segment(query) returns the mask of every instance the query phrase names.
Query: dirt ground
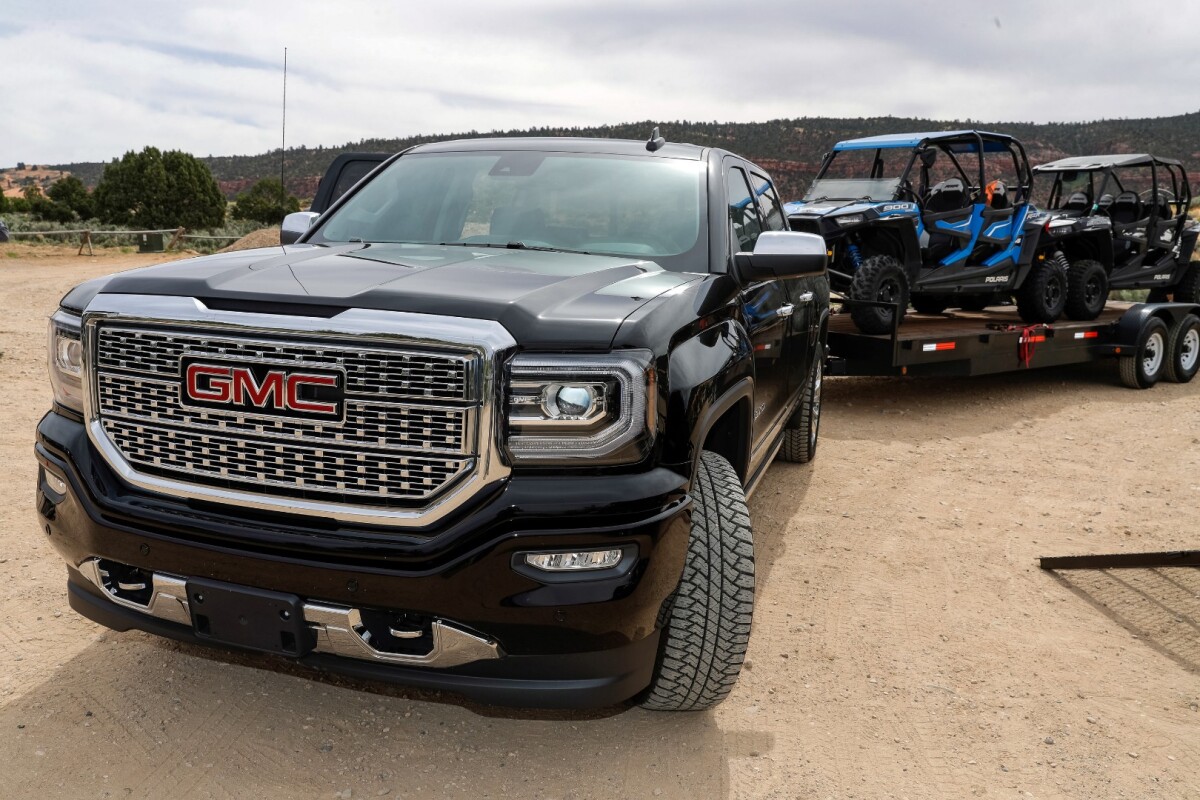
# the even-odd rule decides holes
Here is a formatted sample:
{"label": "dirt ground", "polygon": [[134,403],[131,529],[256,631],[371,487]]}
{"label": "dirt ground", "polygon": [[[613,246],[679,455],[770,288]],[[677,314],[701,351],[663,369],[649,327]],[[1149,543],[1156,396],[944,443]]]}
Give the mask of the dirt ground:
{"label": "dirt ground", "polygon": [[415,798],[1200,798],[1200,570],[1174,569],[1049,574],[1036,567],[1037,555],[1200,548],[1200,381],[1139,392],[1118,387],[1114,364],[962,380],[829,379],[821,446],[814,465],[775,465],[751,503],[757,538],[758,604],[747,666],[731,698],[713,712],[673,715],[618,708],[595,713],[526,712],[475,706],[454,697],[327,679],[263,657],[221,661],[203,650],[133,633],[114,635],[73,614],[66,603],[63,567],[34,522],[32,430],[50,401],[44,366],[45,319],[64,290],[81,279],[152,262],[155,256],[76,257],[72,250],[0,246],[0,375],[6,386],[0,452],[8,476],[0,485],[0,767],[6,796],[48,798],[410,797]]}

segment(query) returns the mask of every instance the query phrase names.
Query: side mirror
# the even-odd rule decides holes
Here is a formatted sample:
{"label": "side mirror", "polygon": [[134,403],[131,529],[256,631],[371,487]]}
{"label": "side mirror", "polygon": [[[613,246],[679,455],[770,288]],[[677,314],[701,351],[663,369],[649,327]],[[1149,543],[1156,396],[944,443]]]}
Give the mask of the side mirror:
{"label": "side mirror", "polygon": [[734,255],[734,265],[738,276],[743,283],[765,280],[820,276],[825,273],[827,264],[827,249],[823,237],[808,233],[770,231],[761,233],[752,252],[740,252]]}
{"label": "side mirror", "polygon": [[281,226],[280,241],[281,245],[286,245],[294,243],[308,230],[319,214],[309,211],[292,212],[285,216]]}

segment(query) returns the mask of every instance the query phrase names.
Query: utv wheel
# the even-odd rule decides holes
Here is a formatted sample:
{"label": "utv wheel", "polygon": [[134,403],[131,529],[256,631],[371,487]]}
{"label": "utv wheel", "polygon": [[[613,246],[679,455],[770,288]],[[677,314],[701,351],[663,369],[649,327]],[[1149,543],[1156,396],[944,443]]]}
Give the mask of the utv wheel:
{"label": "utv wheel", "polygon": [[714,452],[703,451],[694,485],[691,533],[682,580],[673,597],[673,606],[662,633],[663,641],[651,684],[639,703],[651,710],[685,711],[706,709],[715,705],[727,696],[738,678],[749,638],[754,599],[754,563],[752,533],[744,492],[736,472],[727,460]]}
{"label": "utv wheel", "polygon": [[851,283],[850,296],[851,300],[867,300],[898,304],[896,309],[871,306],[852,306],[851,311],[852,320],[864,334],[887,334],[903,319],[908,303],[908,281],[898,261],[890,256],[874,256],[864,260],[856,272]]}
{"label": "utv wheel", "polygon": [[1200,317],[1190,314],[1171,330],[1167,347],[1166,378],[1172,382],[1185,383],[1191,381],[1200,367]]}
{"label": "utv wheel", "polygon": [[1099,316],[1104,307],[1108,297],[1108,280],[1106,271],[1099,261],[1085,259],[1073,263],[1068,271],[1065,313],[1068,318],[1075,320],[1092,320]]}
{"label": "utv wheel", "polygon": [[797,422],[796,427],[785,429],[779,455],[782,460],[795,463],[807,463],[813,459],[818,442],[823,375],[823,364],[818,351],[803,390],[799,407],[794,418]]}
{"label": "utv wheel", "polygon": [[910,299],[911,305],[918,313],[935,315],[940,314],[946,310],[950,305],[950,301],[947,297],[938,295],[931,295],[913,294]]}
{"label": "utv wheel", "polygon": [[1047,259],[1034,266],[1033,270],[1016,294],[1019,315],[1025,321],[1031,323],[1050,323],[1055,321],[1062,313],[1066,303],[1066,273],[1054,259]]}
{"label": "utv wheel", "polygon": [[1165,374],[1168,361],[1168,327],[1162,320],[1156,317],[1150,317],[1144,324],[1139,334],[1134,354],[1120,357],[1120,373],[1122,382],[1130,388],[1141,389],[1149,388],[1156,384]]}
{"label": "utv wheel", "polygon": [[1175,285],[1173,296],[1174,302],[1200,304],[1200,262],[1192,262],[1187,269],[1179,283]]}

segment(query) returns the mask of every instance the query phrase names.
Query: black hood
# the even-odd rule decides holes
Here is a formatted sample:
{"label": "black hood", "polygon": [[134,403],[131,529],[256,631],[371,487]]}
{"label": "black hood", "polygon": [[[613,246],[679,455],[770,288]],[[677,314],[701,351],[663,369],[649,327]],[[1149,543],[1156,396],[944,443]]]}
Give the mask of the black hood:
{"label": "black hood", "polygon": [[192,297],[246,310],[270,311],[288,307],[288,313],[303,313],[297,306],[319,306],[324,316],[343,308],[364,308],[496,320],[525,347],[608,347],[622,321],[649,300],[669,290],[697,280],[700,276],[668,272],[652,262],[632,258],[497,248],[395,244],[354,244],[331,246],[296,245],[284,248],[266,248],[198,258],[118,274],[102,282],[90,282],[66,297],[65,305],[83,307],[97,292]]}

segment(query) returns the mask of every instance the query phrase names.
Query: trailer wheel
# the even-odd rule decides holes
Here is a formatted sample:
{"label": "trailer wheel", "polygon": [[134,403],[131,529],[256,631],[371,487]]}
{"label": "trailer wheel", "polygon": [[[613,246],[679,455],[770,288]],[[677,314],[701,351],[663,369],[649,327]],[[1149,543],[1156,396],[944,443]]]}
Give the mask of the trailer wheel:
{"label": "trailer wheel", "polygon": [[1156,317],[1149,317],[1143,325],[1139,334],[1134,354],[1120,357],[1120,373],[1122,382],[1130,388],[1141,389],[1151,388],[1164,376],[1168,360],[1168,327],[1162,320]]}
{"label": "trailer wheel", "polygon": [[796,415],[797,425],[786,429],[783,434],[783,442],[779,452],[783,461],[795,463],[807,463],[813,459],[818,442],[823,375],[823,364],[818,351],[805,385]]}
{"label": "trailer wheel", "polygon": [[1200,317],[1190,314],[1171,330],[1167,349],[1168,355],[1166,367],[1166,376],[1169,381],[1180,383],[1186,383],[1192,380],[1200,367]]}
{"label": "trailer wheel", "polygon": [[749,639],[754,599],[754,564],[752,531],[743,488],[736,472],[726,458],[707,450],[701,456],[693,491],[691,534],[682,579],[674,595],[670,614],[662,633],[663,641],[651,684],[639,701],[647,709],[670,711],[702,710],[715,705],[727,696],[738,679]]}
{"label": "trailer wheel", "polygon": [[1065,271],[1058,261],[1051,258],[1037,264],[1016,293],[1017,306],[1020,317],[1025,321],[1031,323],[1052,323],[1062,314],[1067,298],[1067,284]]}
{"label": "trailer wheel", "polygon": [[1200,262],[1192,262],[1179,282],[1174,288],[1173,296],[1174,302],[1200,304]]}
{"label": "trailer wheel", "polygon": [[946,310],[950,305],[950,299],[941,295],[913,294],[910,299],[913,309],[919,313],[935,315],[940,314]]}
{"label": "trailer wheel", "polygon": [[852,320],[863,333],[875,335],[890,333],[894,324],[900,324],[907,309],[909,288],[906,276],[897,259],[886,255],[878,255],[865,259],[854,275],[850,289],[850,299],[896,303],[899,310],[870,306],[852,306],[851,311]]}
{"label": "trailer wheel", "polygon": [[1101,262],[1089,259],[1083,259],[1072,264],[1068,271],[1065,311],[1067,317],[1074,320],[1095,320],[1104,308],[1108,295],[1108,276]]}

